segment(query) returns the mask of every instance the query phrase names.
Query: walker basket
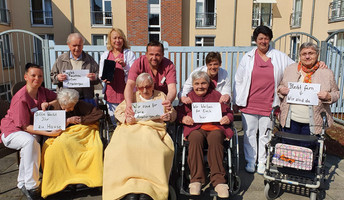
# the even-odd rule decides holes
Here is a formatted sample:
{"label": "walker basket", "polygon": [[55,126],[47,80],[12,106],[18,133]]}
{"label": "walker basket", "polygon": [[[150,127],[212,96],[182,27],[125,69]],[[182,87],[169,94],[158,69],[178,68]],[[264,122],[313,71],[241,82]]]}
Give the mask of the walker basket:
{"label": "walker basket", "polygon": [[313,162],[313,153],[311,149],[304,147],[280,143],[275,144],[275,152],[272,161],[272,163],[278,166],[283,167],[287,167],[299,169],[304,170],[312,170]]}

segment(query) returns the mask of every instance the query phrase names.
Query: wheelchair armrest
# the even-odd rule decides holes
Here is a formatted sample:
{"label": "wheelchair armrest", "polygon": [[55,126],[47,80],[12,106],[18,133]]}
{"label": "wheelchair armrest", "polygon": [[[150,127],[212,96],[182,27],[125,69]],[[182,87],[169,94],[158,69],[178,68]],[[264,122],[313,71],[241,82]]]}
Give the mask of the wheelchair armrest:
{"label": "wheelchair armrest", "polygon": [[314,135],[302,135],[290,133],[284,132],[279,131],[274,134],[275,137],[283,138],[284,139],[288,139],[296,141],[313,142],[314,142],[318,141],[318,137]]}

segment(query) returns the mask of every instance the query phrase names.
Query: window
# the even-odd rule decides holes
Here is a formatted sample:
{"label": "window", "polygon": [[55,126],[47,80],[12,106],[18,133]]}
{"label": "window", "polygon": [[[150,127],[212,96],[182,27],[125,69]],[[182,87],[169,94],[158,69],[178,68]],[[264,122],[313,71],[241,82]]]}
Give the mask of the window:
{"label": "window", "polygon": [[152,41],[159,41],[161,40],[161,36],[160,15],[160,0],[149,0],[149,11],[148,15],[149,19],[148,20],[149,24],[148,29],[149,38],[149,42]]}
{"label": "window", "polygon": [[112,15],[111,0],[91,0],[91,20],[92,26],[112,26]]}
{"label": "window", "polygon": [[5,100],[10,100],[11,98],[11,85],[10,83],[7,83],[0,85],[0,99]]}
{"label": "window", "polygon": [[[44,65],[43,60],[43,56],[42,41],[39,39],[35,37],[34,38],[34,47],[33,52],[34,60],[35,64],[42,66]],[[52,34],[44,34],[42,35],[38,35],[43,39],[54,40],[54,35]]]}
{"label": "window", "polygon": [[[207,36],[201,37],[203,36],[199,36],[195,38],[195,46],[214,46],[214,42],[215,38],[214,36]],[[203,66],[205,62],[204,62],[206,54],[205,53],[199,54],[201,53],[197,53],[196,60],[196,65],[199,66]]]}
{"label": "window", "polygon": [[196,0],[196,28],[200,28],[209,27],[215,28],[216,26],[216,22],[215,3],[216,3],[215,0]]}
{"label": "window", "polygon": [[289,57],[291,58],[295,61],[299,60],[299,51],[301,43],[300,40],[300,36],[291,36],[291,44],[290,53]]}
{"label": "window", "polygon": [[344,20],[344,0],[332,0],[334,1],[330,3],[329,10],[329,21],[340,21]]}
{"label": "window", "polygon": [[6,0],[0,0],[0,23],[8,24],[10,23],[10,19],[9,10],[7,8],[7,4]]}
{"label": "window", "polygon": [[100,45],[105,46],[106,44],[107,39],[107,35],[92,35],[92,44],[95,45]]}
{"label": "window", "polygon": [[290,25],[292,27],[301,27],[302,11],[302,0],[294,0],[294,4],[293,13],[291,14]]}
{"label": "window", "polygon": [[14,67],[14,58],[13,49],[11,43],[12,39],[11,35],[7,34],[3,35],[2,35],[0,39],[0,43],[1,55],[3,66],[5,68],[10,68]]}
{"label": "window", "polygon": [[34,25],[53,25],[52,8],[51,0],[31,0],[31,24]]}
{"label": "window", "polygon": [[272,4],[270,3],[254,3],[257,1],[254,1],[253,6],[252,23],[252,27],[254,28],[258,26],[263,25],[270,27],[272,26]]}

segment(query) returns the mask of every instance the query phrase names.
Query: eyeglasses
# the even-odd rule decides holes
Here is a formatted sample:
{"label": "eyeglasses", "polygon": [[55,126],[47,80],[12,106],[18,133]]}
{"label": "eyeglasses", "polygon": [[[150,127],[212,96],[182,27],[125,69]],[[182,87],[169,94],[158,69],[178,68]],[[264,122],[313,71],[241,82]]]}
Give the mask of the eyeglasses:
{"label": "eyeglasses", "polygon": [[140,89],[142,92],[145,88],[147,90],[152,88],[153,86],[154,85],[151,85],[147,86],[137,87],[139,91]]}
{"label": "eyeglasses", "polygon": [[308,56],[312,56],[316,55],[316,52],[312,51],[313,52],[306,52],[301,54],[302,57],[306,57],[308,54]]}

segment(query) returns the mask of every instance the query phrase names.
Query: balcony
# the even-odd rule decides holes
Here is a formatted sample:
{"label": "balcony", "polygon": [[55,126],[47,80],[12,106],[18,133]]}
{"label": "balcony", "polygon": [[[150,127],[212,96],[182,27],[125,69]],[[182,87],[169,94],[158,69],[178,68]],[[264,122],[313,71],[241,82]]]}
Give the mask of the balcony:
{"label": "balcony", "polygon": [[10,24],[10,11],[8,9],[0,8],[0,23],[5,24]]}
{"label": "balcony", "polygon": [[110,11],[91,11],[91,20],[92,26],[112,26],[112,12]]}
{"label": "balcony", "polygon": [[295,12],[291,13],[290,18],[290,24],[291,28],[297,28],[301,27],[302,13],[301,11],[297,11],[299,12]]}
{"label": "balcony", "polygon": [[36,10],[31,10],[31,24],[34,25],[46,25],[50,26],[53,25],[53,20],[52,11]]}
{"label": "balcony", "polygon": [[344,0],[334,0],[334,1],[330,3],[329,7],[328,18],[329,22],[342,21],[344,20]]}
{"label": "balcony", "polygon": [[196,13],[196,28],[216,28],[216,13]]}

